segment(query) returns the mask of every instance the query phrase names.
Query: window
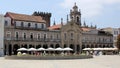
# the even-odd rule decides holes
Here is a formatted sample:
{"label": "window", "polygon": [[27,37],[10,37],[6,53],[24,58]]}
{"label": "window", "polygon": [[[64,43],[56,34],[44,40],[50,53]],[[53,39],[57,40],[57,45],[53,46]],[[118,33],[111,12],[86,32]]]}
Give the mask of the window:
{"label": "window", "polygon": [[14,25],[16,28],[16,22],[15,20]]}
{"label": "window", "polygon": [[71,40],[73,40],[73,33],[71,33]]}
{"label": "window", "polygon": [[28,23],[28,27],[32,26],[31,25],[31,23]]}
{"label": "window", "polygon": [[6,31],[6,36],[7,38],[11,38],[11,32],[9,30],[7,33]]}
{"label": "window", "polygon": [[35,28],[37,28],[37,22],[35,25]]}
{"label": "window", "polygon": [[5,24],[3,25],[8,26],[8,21],[5,21]]}
{"label": "window", "polygon": [[25,26],[24,25],[22,21],[21,23],[21,27]]}
{"label": "window", "polygon": [[66,33],[64,33],[64,37],[66,41],[67,36],[66,38]]}
{"label": "window", "polygon": [[44,28],[44,24],[41,24],[41,28],[43,29]]}
{"label": "window", "polygon": [[79,17],[77,17],[77,22],[79,22]]}
{"label": "window", "polygon": [[40,39],[40,35],[39,33],[37,38],[38,38],[39,41]]}
{"label": "window", "polygon": [[48,38],[47,37],[46,33],[45,35],[44,33],[44,39]]}
{"label": "window", "polygon": [[57,40],[58,38],[58,33],[57,35]]}
{"label": "window", "polygon": [[50,39],[53,39],[53,35],[52,36],[51,34]]}
{"label": "window", "polygon": [[30,39],[33,39],[33,33],[30,34]]}
{"label": "window", "polygon": [[24,33],[24,39],[26,39],[26,33]]}
{"label": "window", "polygon": [[15,32],[15,36],[17,40],[19,36],[18,37],[18,32]]}

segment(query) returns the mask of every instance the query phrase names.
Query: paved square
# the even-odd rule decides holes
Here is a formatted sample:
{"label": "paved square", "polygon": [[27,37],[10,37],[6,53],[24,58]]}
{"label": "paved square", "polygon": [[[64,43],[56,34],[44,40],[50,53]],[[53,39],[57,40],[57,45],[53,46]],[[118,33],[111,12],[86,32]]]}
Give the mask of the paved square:
{"label": "paved square", "polygon": [[120,68],[120,55],[108,55],[104,56],[97,56],[92,59],[81,59],[67,60],[9,60],[5,59],[2,57],[0,57],[0,68]]}

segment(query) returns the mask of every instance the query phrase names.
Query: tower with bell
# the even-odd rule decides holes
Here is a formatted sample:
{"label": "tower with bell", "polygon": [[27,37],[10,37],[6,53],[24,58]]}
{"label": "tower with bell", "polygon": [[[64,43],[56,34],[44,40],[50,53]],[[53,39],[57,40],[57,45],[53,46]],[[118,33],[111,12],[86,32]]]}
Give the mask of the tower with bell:
{"label": "tower with bell", "polygon": [[78,12],[78,5],[77,7],[76,2],[73,7],[70,11],[70,20],[81,26],[81,11],[79,10]]}

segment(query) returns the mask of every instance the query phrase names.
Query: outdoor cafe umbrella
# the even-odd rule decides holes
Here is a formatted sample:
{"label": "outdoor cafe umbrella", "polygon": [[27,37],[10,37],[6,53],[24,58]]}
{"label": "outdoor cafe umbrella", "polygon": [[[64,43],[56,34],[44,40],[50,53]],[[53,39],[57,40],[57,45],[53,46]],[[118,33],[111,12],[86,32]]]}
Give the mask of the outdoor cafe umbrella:
{"label": "outdoor cafe umbrella", "polygon": [[54,50],[58,51],[63,51],[64,49],[59,47]]}
{"label": "outdoor cafe umbrella", "polygon": [[34,48],[30,48],[30,49],[27,50],[29,51],[36,51],[38,50]]}
{"label": "outdoor cafe umbrella", "polygon": [[67,47],[62,50],[67,51],[72,51],[74,49],[72,49],[68,47]]}
{"label": "outdoor cafe umbrella", "polygon": [[94,50],[91,48],[85,48],[82,50]]}
{"label": "outdoor cafe umbrella", "polygon": [[40,47],[42,48],[37,49],[37,51],[45,51],[47,49]]}
{"label": "outdoor cafe umbrella", "polygon": [[50,47],[45,50],[49,51],[55,51],[55,49]]}
{"label": "outdoor cafe umbrella", "polygon": [[27,51],[29,49],[24,48],[20,48],[16,51]]}

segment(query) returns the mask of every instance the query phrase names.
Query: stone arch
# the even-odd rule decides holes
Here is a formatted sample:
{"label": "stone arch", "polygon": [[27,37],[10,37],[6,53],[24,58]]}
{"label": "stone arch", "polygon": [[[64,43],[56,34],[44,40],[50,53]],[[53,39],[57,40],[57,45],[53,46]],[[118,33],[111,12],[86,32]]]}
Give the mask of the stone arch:
{"label": "stone arch", "polygon": [[5,43],[4,48],[4,55],[6,55],[7,49],[7,45]]}
{"label": "stone arch", "polygon": [[103,49],[104,48],[107,46],[103,45]]}
{"label": "stone arch", "polygon": [[43,48],[47,49],[48,47],[48,45],[47,44],[43,44]]}
{"label": "stone arch", "polygon": [[89,48],[89,45],[86,45],[86,48]]}
{"label": "stone arch", "polygon": [[50,44],[50,47],[54,48],[54,45],[52,44]]}
{"label": "stone arch", "polygon": [[82,45],[82,49],[86,48],[85,47],[85,45]]}
{"label": "stone arch", "polygon": [[60,47],[60,45],[58,44],[56,44],[55,47],[56,48]]}
{"label": "stone arch", "polygon": [[70,44],[70,48],[73,49],[73,54],[75,52],[75,48],[74,44]]}
{"label": "stone arch", "polygon": [[42,47],[40,44],[36,46],[37,49]]}
{"label": "stone arch", "polygon": [[94,48],[94,46],[95,45],[91,44],[91,48]]}
{"label": "stone arch", "polygon": [[30,48],[32,48],[33,47],[34,49],[34,45],[30,44],[29,47]]}
{"label": "stone arch", "polygon": [[65,43],[63,47],[66,48],[67,46]]}
{"label": "stone arch", "polygon": [[23,44],[22,43],[21,48],[27,48],[27,44]]}
{"label": "stone arch", "polygon": [[12,55],[12,44],[9,44],[8,47],[8,55]]}
{"label": "stone arch", "polygon": [[17,44],[16,43],[13,47],[14,56],[15,55],[17,55],[17,50],[21,47]]}

